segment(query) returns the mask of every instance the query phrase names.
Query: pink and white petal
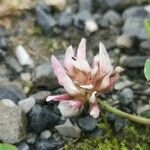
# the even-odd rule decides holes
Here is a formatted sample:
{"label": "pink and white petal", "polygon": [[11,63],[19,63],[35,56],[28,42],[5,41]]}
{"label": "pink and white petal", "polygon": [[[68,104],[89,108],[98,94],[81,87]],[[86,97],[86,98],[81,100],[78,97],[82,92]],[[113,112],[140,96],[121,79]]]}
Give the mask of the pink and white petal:
{"label": "pink and white petal", "polygon": [[64,65],[67,70],[67,71],[71,71],[72,73],[73,69],[73,62],[72,57],[74,57],[74,51],[72,47],[73,46],[69,46],[66,51],[65,56],[65,58]]}
{"label": "pink and white petal", "polygon": [[73,62],[74,67],[84,72],[90,72],[91,70],[91,69],[87,61],[81,60],[77,60]]}
{"label": "pink and white petal", "polygon": [[76,87],[72,81],[69,77],[65,77],[63,80],[63,85],[66,91],[71,95],[75,95],[80,93],[80,92]]}
{"label": "pink and white petal", "polygon": [[92,106],[91,104],[90,111],[90,115],[95,118],[98,118],[100,113],[100,111],[99,107],[95,102]]}
{"label": "pink and white petal", "polygon": [[110,78],[110,84],[108,88],[110,91],[113,90],[115,84],[119,77],[119,74],[117,73],[111,77]]}
{"label": "pink and white petal", "polygon": [[53,101],[51,100],[56,101],[66,100],[70,99],[70,97],[66,92],[65,94],[55,95],[51,95],[46,98],[47,103],[49,101]]}
{"label": "pink and white petal", "polygon": [[77,50],[77,57],[76,55],[77,59],[83,60],[86,60],[86,39],[84,38],[82,38],[79,44],[79,46]]}
{"label": "pink and white petal", "polygon": [[113,67],[112,67],[110,58],[108,54],[104,45],[100,42],[99,45],[99,62],[100,72],[103,72],[105,74],[111,74],[113,70]]}
{"label": "pink and white petal", "polygon": [[58,79],[59,83],[59,84],[63,86],[63,81],[64,77],[68,76],[67,75],[64,68],[63,67],[54,55],[52,55],[51,60],[52,66],[54,73]]}
{"label": "pink and white petal", "polygon": [[96,99],[96,93],[98,92],[94,91],[91,96],[89,100],[91,103],[95,103]]}
{"label": "pink and white petal", "polygon": [[102,79],[102,81],[100,85],[100,89],[105,89],[109,87],[110,83],[110,77],[111,76],[107,75]]}
{"label": "pink and white petal", "polygon": [[83,103],[81,101],[77,100],[69,100],[68,103],[69,107],[75,110],[76,109],[80,109],[82,107]]}
{"label": "pink and white petal", "polygon": [[98,54],[94,56],[93,65],[94,66],[99,64],[99,54]]}
{"label": "pink and white petal", "polygon": [[95,64],[91,71],[91,76],[92,78],[95,77],[96,73],[97,75],[98,70],[98,66],[96,65]]}

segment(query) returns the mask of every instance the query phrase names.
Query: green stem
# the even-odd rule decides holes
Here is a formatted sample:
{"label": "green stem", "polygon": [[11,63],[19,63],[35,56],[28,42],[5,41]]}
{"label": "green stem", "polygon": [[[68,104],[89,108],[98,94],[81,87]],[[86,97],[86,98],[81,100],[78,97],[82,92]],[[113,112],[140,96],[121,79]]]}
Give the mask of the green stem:
{"label": "green stem", "polygon": [[121,111],[111,106],[105,101],[98,100],[100,101],[97,102],[101,105],[100,106],[113,113],[120,116],[128,119],[135,122],[142,124],[150,125],[150,119],[148,119],[134,115],[129,114]]}

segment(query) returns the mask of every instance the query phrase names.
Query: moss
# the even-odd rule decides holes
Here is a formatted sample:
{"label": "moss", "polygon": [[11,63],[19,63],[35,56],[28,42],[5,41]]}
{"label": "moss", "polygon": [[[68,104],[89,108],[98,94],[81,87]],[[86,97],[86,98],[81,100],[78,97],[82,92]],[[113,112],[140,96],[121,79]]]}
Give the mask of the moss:
{"label": "moss", "polygon": [[136,150],[149,150],[150,148],[150,127],[146,126],[143,126],[139,125],[129,122],[128,123],[125,127],[121,133],[115,133],[112,125],[108,124],[106,120],[106,116],[103,116],[101,120],[99,122],[97,126],[97,128],[101,128],[105,130],[105,135],[102,137],[92,138],[89,133],[89,135],[85,135],[79,140],[75,142],[72,142],[66,145],[64,149],[67,150],[93,150],[91,149],[100,150],[131,150],[129,149]]}

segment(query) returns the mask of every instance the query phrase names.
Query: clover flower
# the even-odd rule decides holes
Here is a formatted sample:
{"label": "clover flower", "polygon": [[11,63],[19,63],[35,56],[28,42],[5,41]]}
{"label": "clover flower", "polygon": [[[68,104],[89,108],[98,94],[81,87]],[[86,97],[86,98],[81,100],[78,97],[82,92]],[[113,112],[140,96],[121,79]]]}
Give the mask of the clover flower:
{"label": "clover flower", "polygon": [[[66,91],[66,93],[60,95],[56,95],[48,96],[46,100],[47,101],[52,101],[65,102],[65,103],[69,109],[70,108],[74,110],[79,110],[83,108],[84,104],[88,102],[89,106],[90,106],[89,110],[89,114],[95,118],[99,117],[100,110],[98,105],[96,101],[96,95],[98,94],[102,94],[112,90],[114,86],[115,82],[118,78],[119,77],[119,73],[123,71],[122,67],[117,66],[114,70],[113,68],[108,54],[104,45],[100,42],[99,45],[99,54],[96,55],[93,60],[93,64],[90,66],[86,59],[86,39],[82,38],[80,43],[79,44],[76,55],[74,50],[71,45],[66,50],[64,62],[63,67],[61,64],[53,54],[51,58],[52,67],[60,85],[63,86]],[[70,115],[71,116],[74,114]]]}

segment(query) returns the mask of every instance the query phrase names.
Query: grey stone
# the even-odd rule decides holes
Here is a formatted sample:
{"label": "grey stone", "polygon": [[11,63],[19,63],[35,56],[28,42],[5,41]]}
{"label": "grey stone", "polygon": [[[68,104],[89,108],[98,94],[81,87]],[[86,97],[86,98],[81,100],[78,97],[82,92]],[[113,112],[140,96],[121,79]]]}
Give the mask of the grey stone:
{"label": "grey stone", "polygon": [[131,17],[127,19],[126,20],[124,24],[122,29],[123,33],[124,34],[130,37],[135,37],[141,40],[143,40],[147,39],[147,36],[146,31],[144,27],[144,18],[139,17],[135,17],[131,18]]}
{"label": "grey stone", "polygon": [[132,6],[134,7],[130,7],[125,10],[122,15],[123,20],[127,20],[125,19],[132,17],[130,18],[139,17],[144,18],[148,13],[146,11],[143,6]]}
{"label": "grey stone", "polygon": [[121,90],[127,87],[129,87],[133,85],[133,82],[132,82],[128,80],[124,80],[126,81],[121,81],[116,83],[114,87],[115,90]]}
{"label": "grey stone", "polygon": [[18,102],[18,104],[22,110],[26,113],[28,113],[32,108],[35,104],[36,102],[34,98],[32,97],[28,97],[30,98],[27,98]]}
{"label": "grey stone", "polygon": [[90,116],[85,116],[87,117],[79,118],[78,120],[78,124],[81,129],[86,132],[90,132],[94,130],[96,128],[97,124],[97,120],[94,118]]}
{"label": "grey stone", "polygon": [[100,138],[104,136],[105,132],[106,131],[102,128],[99,128],[95,130],[89,135],[95,138]]}
{"label": "grey stone", "polygon": [[67,28],[66,29],[70,27],[71,26],[73,22],[73,18],[71,14],[65,11],[66,12],[62,12],[59,17],[58,20],[58,25],[63,28]]}
{"label": "grey stone", "polygon": [[15,103],[16,103],[22,99],[25,99],[26,97],[19,87],[15,85],[11,84],[7,84],[7,81],[6,83],[5,81],[6,85],[1,85],[0,88],[0,100],[5,99],[9,99],[13,101]]}
{"label": "grey stone", "polygon": [[12,69],[17,73],[19,73],[24,70],[23,69],[22,67],[14,57],[9,56],[5,58],[5,63]]}
{"label": "grey stone", "polygon": [[147,111],[150,111],[150,104],[145,104],[147,105],[139,105],[137,108],[137,114],[141,115],[143,113]]}
{"label": "grey stone", "polygon": [[35,144],[36,139],[37,135],[38,134],[33,133],[29,133],[27,136],[26,141],[28,144]]}
{"label": "grey stone", "polygon": [[32,109],[29,114],[29,123],[31,130],[32,131],[36,133],[40,133],[41,131],[49,129],[51,127],[53,127],[58,124],[58,123],[60,119],[60,117],[51,110],[48,108],[43,106],[42,108],[40,105],[35,105]]}
{"label": "grey stone", "polygon": [[46,131],[42,131],[40,135],[40,138],[43,139],[49,139],[51,136],[51,132],[48,130],[44,130]]}
{"label": "grey stone", "polygon": [[19,107],[14,103],[10,100],[9,99],[5,99],[0,101],[0,133],[0,140],[7,143],[17,143],[24,139],[26,136],[26,131],[27,119],[25,115],[22,111],[20,107]]}
{"label": "grey stone", "polygon": [[114,125],[115,131],[118,132],[118,133],[122,131],[122,130],[125,125],[125,120],[120,118],[117,118]]}
{"label": "grey stone", "polygon": [[30,150],[29,145],[27,143],[23,142],[21,142],[21,143],[17,145],[17,148],[20,150]]}
{"label": "grey stone", "polygon": [[70,121],[68,118],[64,124],[55,126],[55,128],[59,134],[65,136],[73,138],[79,138],[81,133],[81,129],[76,125],[73,125]]}
{"label": "grey stone", "polygon": [[34,94],[30,95],[30,97],[33,97],[36,101],[36,103],[41,103],[39,104],[44,103],[45,103],[46,99],[51,93],[48,91],[41,91],[39,92],[38,92]]}
{"label": "grey stone", "polygon": [[133,44],[133,42],[131,38],[125,35],[122,35],[118,37],[116,41],[117,46],[120,48],[128,48],[128,49],[132,48]]}
{"label": "grey stone", "polygon": [[145,62],[148,57],[149,56],[122,56],[120,60],[120,63],[126,67],[133,68],[139,68],[144,67]]}
{"label": "grey stone", "polygon": [[53,139],[55,138],[51,138],[47,140],[45,139],[44,141],[43,139],[37,140],[35,145],[36,149],[37,150],[57,150],[61,148],[64,144],[64,140],[61,139],[57,140]]}
{"label": "grey stone", "polygon": [[51,66],[50,63],[44,63],[46,64],[42,64],[36,67],[35,70],[35,75],[34,80],[35,86],[40,87],[46,87],[50,89],[54,89],[58,87],[59,86],[58,83],[56,76],[54,74]]}
{"label": "grey stone", "polygon": [[140,48],[140,52],[145,55],[150,55],[150,41],[142,41],[139,46]]}
{"label": "grey stone", "polygon": [[120,25],[121,23],[121,18],[120,14],[113,10],[110,10],[106,12],[103,17],[106,21],[107,19],[107,22],[111,25]]}
{"label": "grey stone", "polygon": [[8,47],[8,39],[5,37],[0,37],[0,49],[6,50]]}
{"label": "grey stone", "polygon": [[120,94],[120,98],[119,99],[121,104],[126,106],[132,103],[134,98],[134,96],[133,92],[130,88],[126,88],[122,90]]}
{"label": "grey stone", "polygon": [[81,11],[85,10],[91,13],[92,11],[92,1],[90,0],[79,0],[79,11]]}
{"label": "grey stone", "polygon": [[57,23],[53,16],[50,14],[48,14],[42,10],[39,6],[37,6],[35,11],[38,25],[42,28],[45,33],[49,33],[51,30]]}

